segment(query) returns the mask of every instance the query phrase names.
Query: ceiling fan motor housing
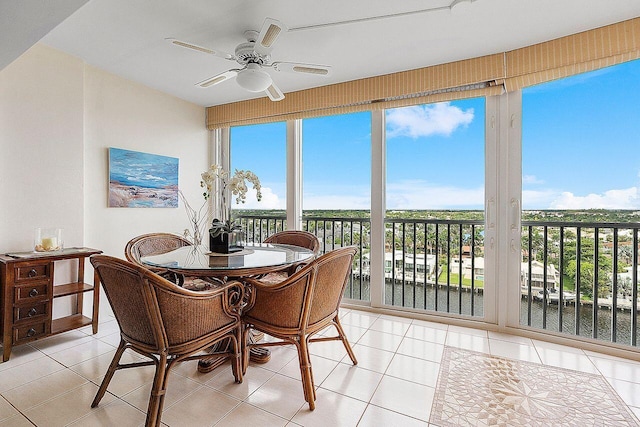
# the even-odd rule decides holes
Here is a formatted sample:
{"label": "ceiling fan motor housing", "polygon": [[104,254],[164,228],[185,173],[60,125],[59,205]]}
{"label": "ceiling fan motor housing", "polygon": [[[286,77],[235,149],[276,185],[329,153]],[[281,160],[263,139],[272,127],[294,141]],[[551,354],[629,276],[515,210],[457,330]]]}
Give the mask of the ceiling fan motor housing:
{"label": "ceiling fan motor housing", "polygon": [[241,65],[245,65],[249,63],[254,63],[262,65],[268,62],[269,56],[264,56],[260,55],[254,51],[255,42],[246,42],[242,43],[236,47],[235,52],[236,61]]}

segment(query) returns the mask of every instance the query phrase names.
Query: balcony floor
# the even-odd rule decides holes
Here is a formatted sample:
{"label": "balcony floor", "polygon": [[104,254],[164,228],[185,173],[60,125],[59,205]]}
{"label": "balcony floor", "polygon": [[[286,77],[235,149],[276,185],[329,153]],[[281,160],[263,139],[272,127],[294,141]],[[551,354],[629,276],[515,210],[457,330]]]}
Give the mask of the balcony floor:
{"label": "balcony floor", "polygon": [[[208,374],[198,374],[195,362],[186,362],[176,368],[170,378],[162,421],[166,426],[236,426],[241,425],[280,426],[427,426],[446,346],[459,348],[539,364],[550,369],[563,368],[596,375],[608,382],[635,415],[640,416],[640,363],[536,340],[460,327],[346,309],[341,311],[342,322],[359,361],[356,367],[352,366],[340,342],[316,343],[311,346],[315,383],[318,388],[315,412],[310,412],[303,398],[296,352],[290,347],[273,348],[270,362],[262,365],[250,364],[243,384],[235,384],[229,366],[224,366]],[[118,329],[114,318],[104,317],[98,335],[90,335],[90,329],[85,328],[14,348],[11,360],[0,365],[0,426],[143,426],[153,371],[152,367],[121,371],[115,374],[108,392],[97,409],[91,409],[90,404],[119,341]],[[479,426],[487,421],[478,419]]]}

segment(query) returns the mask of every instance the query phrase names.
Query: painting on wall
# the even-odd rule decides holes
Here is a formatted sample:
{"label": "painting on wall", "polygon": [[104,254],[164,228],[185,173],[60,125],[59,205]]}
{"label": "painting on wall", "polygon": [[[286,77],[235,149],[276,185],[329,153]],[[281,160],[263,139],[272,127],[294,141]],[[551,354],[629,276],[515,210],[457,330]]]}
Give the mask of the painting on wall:
{"label": "painting on wall", "polygon": [[109,148],[109,194],[108,207],[157,208],[178,207],[178,170],[179,158],[158,155],[115,148]]}

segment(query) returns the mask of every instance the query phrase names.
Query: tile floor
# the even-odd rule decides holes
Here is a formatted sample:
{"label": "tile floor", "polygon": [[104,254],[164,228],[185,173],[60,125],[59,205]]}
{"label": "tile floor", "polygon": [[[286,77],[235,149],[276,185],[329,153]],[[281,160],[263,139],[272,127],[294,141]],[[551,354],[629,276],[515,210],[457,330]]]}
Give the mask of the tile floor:
{"label": "tile floor", "polygon": [[[290,347],[273,348],[272,359],[264,365],[250,365],[243,383],[235,385],[229,365],[208,374],[198,374],[195,362],[183,363],[176,368],[170,378],[162,420],[166,426],[324,426],[427,426],[439,371],[445,345],[506,357],[602,375],[612,386],[636,415],[640,417],[640,363],[520,337],[354,310],[341,310],[342,322],[360,363],[354,367],[339,342],[314,343],[311,347],[315,383],[318,388],[316,410],[311,413],[303,398],[296,352]],[[120,338],[114,318],[104,317],[97,335],[90,335],[90,329],[78,330],[14,348],[11,360],[0,364],[0,426],[123,426],[143,426],[153,369],[148,367],[117,372],[99,408],[91,409],[90,404]]]}

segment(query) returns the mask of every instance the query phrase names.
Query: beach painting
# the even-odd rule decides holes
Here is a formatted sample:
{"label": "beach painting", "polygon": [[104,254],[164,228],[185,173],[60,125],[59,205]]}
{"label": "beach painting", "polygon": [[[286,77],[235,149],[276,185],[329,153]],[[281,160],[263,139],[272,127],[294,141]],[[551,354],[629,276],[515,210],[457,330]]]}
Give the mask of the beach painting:
{"label": "beach painting", "polygon": [[179,159],[177,158],[115,148],[110,147],[109,152],[109,183],[108,206],[113,207],[146,208],[178,208],[178,171]]}

